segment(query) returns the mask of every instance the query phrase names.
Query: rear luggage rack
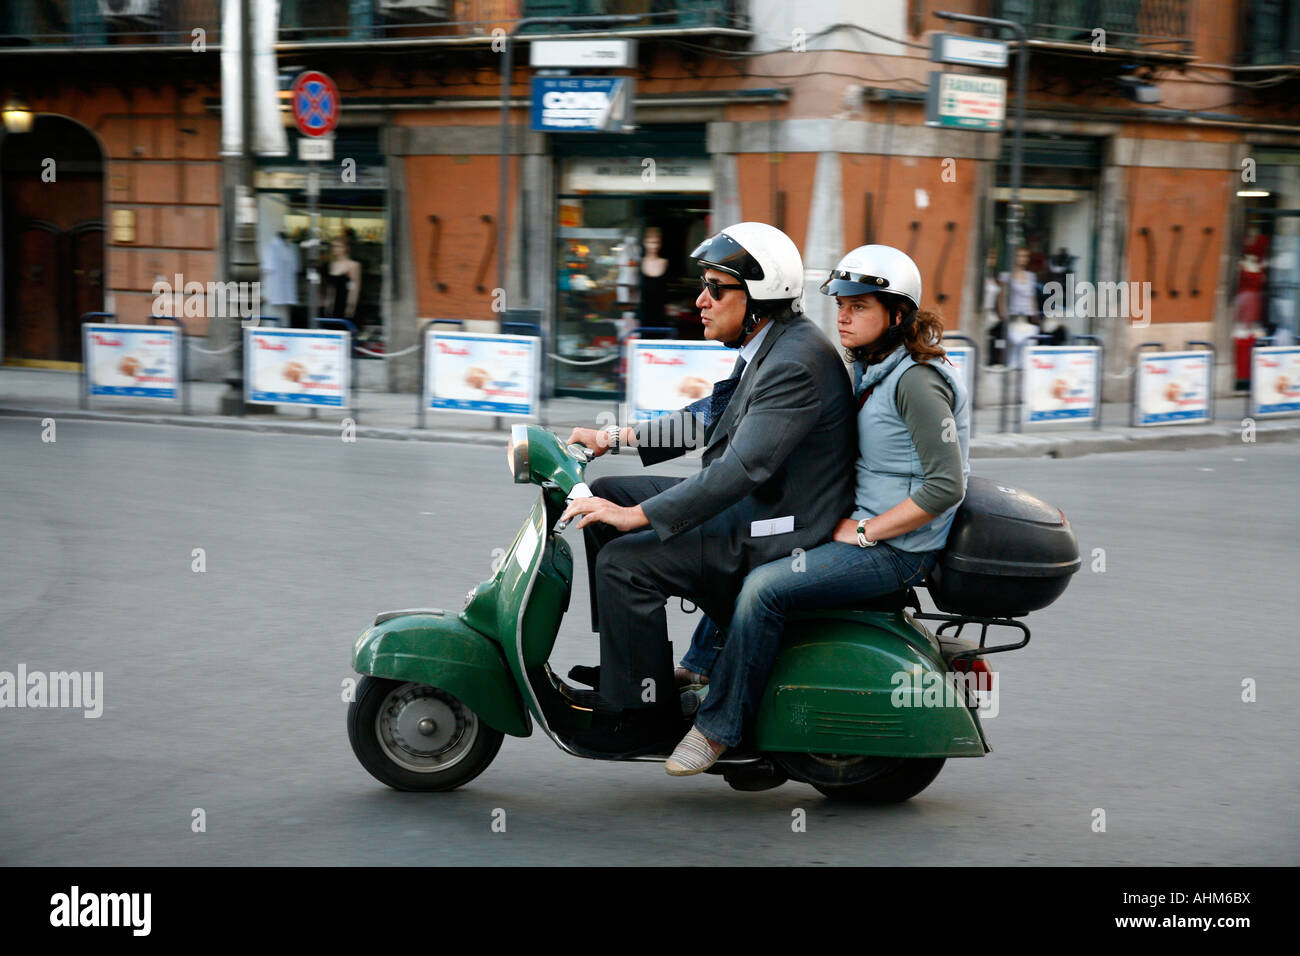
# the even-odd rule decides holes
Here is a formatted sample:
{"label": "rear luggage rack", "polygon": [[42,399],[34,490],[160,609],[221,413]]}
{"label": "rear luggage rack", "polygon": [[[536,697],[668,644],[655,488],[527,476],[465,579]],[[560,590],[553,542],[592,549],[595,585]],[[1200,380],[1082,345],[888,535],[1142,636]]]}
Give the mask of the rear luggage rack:
{"label": "rear luggage rack", "polygon": [[[968,625],[980,625],[979,648],[956,653],[951,660],[970,659],[987,654],[1014,650],[1022,648],[1028,644],[1030,639],[1030,630],[1023,622],[1009,618],[985,617],[928,612],[914,612],[911,617],[918,619],[944,622],[936,629],[936,637],[942,636],[951,629],[956,628],[953,637],[960,638],[962,630]],[[1023,640],[1018,643],[987,646],[987,635],[990,627],[1007,627],[1019,630],[1023,635]]]}

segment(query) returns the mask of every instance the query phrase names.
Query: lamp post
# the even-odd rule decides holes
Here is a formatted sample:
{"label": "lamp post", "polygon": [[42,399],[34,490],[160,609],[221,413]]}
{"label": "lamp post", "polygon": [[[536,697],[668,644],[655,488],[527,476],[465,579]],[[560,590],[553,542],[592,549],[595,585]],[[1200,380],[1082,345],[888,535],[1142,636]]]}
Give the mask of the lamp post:
{"label": "lamp post", "polygon": [[[241,151],[236,161],[234,220],[228,248],[227,278],[239,283],[252,283],[259,278],[259,264],[256,243],[256,203],[254,187],[253,119],[252,0],[238,0],[240,43],[239,67],[241,80]],[[221,342],[235,346],[224,361],[226,370],[223,379],[229,387],[219,398],[220,415],[242,414],[246,411],[242,333],[242,324],[238,308],[234,315],[220,320]]]}
{"label": "lamp post", "polygon": [[[1011,196],[1007,213],[1007,246],[1011,252],[1011,265],[1014,270],[1016,251],[1021,245],[1021,225],[1023,218],[1020,201],[1023,155],[1023,139],[1028,61],[1029,57],[1028,34],[1023,24],[1010,20],[978,16],[970,14],[936,11],[934,15],[941,19],[982,24],[1011,31],[1016,36],[1018,43],[1016,68],[1015,121],[1012,149]],[[1008,408],[1005,397],[1000,410],[999,432],[1006,432]]]}
{"label": "lamp post", "polygon": [[1023,138],[1028,61],[1029,57],[1028,34],[1024,26],[1016,21],[968,14],[943,11],[935,11],[934,16],[947,20],[976,23],[1008,30],[1014,33],[1018,42],[1016,69],[1015,120],[1012,149],[1011,194],[1007,217],[1008,246],[1014,259],[1015,250],[1019,248],[1021,236],[1022,210],[1020,202],[1020,194],[1022,178]]}
{"label": "lamp post", "polygon": [[559,24],[597,26],[633,22],[643,19],[643,15],[624,14],[620,15],[588,16],[526,17],[517,21],[505,35],[501,76],[499,183],[497,228],[497,273],[498,287],[504,293],[507,283],[507,239],[509,155],[509,105],[513,68],[513,40],[520,30],[528,26],[542,24]]}

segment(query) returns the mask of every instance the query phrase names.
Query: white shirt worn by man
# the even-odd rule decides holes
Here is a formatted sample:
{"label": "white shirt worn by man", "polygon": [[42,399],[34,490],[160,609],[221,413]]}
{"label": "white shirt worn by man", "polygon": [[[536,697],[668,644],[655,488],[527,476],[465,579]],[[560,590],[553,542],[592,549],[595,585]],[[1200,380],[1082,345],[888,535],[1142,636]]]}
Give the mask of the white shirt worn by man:
{"label": "white shirt worn by man", "polygon": [[741,375],[742,380],[768,331],[775,319],[768,319],[762,327],[745,345],[740,348],[740,359],[744,360],[746,364]]}

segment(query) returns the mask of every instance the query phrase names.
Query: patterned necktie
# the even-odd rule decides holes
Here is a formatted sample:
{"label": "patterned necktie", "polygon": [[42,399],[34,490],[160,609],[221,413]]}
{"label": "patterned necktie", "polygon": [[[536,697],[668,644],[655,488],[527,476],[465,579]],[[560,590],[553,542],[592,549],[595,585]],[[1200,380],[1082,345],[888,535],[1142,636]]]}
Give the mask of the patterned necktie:
{"label": "patterned necktie", "polygon": [[701,399],[688,406],[688,411],[705,419],[705,426],[710,427],[720,420],[739,382],[746,363],[743,357],[739,357],[729,378],[715,383],[712,393],[709,397]]}

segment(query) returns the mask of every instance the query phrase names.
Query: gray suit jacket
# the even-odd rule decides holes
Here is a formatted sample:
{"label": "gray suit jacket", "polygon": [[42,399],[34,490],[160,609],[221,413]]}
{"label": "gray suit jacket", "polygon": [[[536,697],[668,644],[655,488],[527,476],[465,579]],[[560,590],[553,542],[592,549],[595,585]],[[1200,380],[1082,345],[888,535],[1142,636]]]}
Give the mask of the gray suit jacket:
{"label": "gray suit jacket", "polygon": [[[856,446],[855,418],[851,388],[842,359],[826,337],[809,319],[797,314],[788,322],[774,321],[719,421],[706,430],[686,411],[637,426],[638,450],[645,465],[668,460],[705,445],[701,472],[641,503],[652,528],[664,542],[698,526],[702,527],[705,573],[731,579],[718,585],[730,589],[753,567],[829,541],[837,522],[852,511]],[[753,535],[752,522],[793,517],[793,530],[781,534]]]}

